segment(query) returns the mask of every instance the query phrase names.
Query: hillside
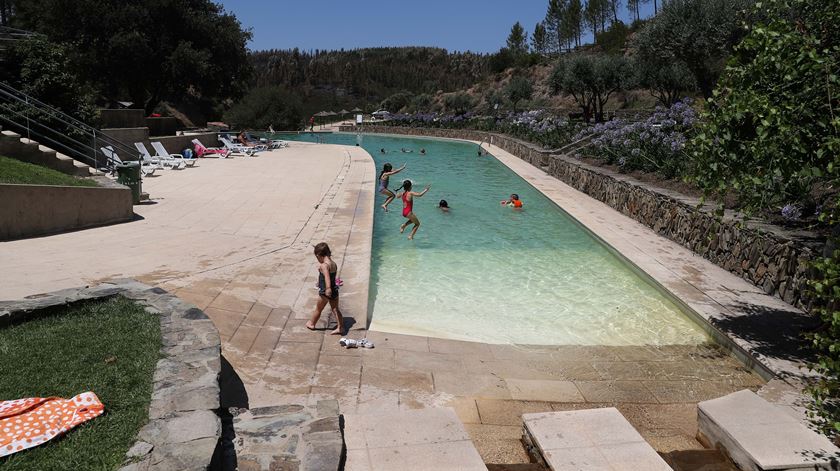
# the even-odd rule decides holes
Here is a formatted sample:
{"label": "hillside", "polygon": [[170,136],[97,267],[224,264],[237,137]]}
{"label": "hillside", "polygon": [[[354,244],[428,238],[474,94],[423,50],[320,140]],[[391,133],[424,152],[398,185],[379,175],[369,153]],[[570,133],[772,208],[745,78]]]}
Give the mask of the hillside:
{"label": "hillside", "polygon": [[254,86],[280,85],[299,97],[304,101],[305,112],[309,113],[329,109],[336,111],[342,108],[350,109],[354,107],[369,108],[377,105],[388,96],[400,92],[407,92],[413,95],[452,91],[469,88],[489,75],[488,56],[474,53],[449,52],[444,49],[425,47],[404,47],[400,48],[377,48],[331,51],[270,50],[253,52],[250,57],[254,70]]}

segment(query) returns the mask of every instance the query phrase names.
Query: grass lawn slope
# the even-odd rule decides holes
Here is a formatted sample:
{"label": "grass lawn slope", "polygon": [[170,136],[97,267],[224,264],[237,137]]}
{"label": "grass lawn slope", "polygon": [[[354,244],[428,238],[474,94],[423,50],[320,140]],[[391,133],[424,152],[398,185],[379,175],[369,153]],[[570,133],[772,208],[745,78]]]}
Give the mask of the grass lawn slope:
{"label": "grass lawn slope", "polygon": [[54,396],[69,398],[83,392],[93,391],[105,405],[105,413],[73,429],[65,436],[0,459],[0,469],[6,471],[17,470],[112,470],[118,468],[141,426],[147,421],[154,369],[159,356],[161,342],[159,317],[145,313],[143,307],[121,296],[55,309],[47,316],[0,328],[0,400]]}
{"label": "grass lawn slope", "polygon": [[52,169],[28,163],[2,156],[0,156],[0,183],[15,184],[49,185],[66,186],[80,186],[93,187],[98,186],[95,181],[65,174]]}

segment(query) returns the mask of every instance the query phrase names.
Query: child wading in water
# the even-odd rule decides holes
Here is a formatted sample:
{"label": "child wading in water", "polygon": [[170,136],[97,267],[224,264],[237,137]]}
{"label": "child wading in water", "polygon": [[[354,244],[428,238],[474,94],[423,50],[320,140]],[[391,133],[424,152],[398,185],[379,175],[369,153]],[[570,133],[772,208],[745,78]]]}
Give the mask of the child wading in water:
{"label": "child wading in water", "polygon": [[392,165],[389,163],[385,163],[382,171],[379,176],[379,192],[387,196],[385,203],[381,206],[386,213],[388,210],[387,206],[392,202],[395,197],[395,193],[388,189],[389,180],[390,176],[396,174],[405,169],[406,165],[405,163],[398,170],[392,170]]}
{"label": "child wading in water", "polygon": [[311,330],[314,330],[317,323],[325,306],[329,303],[332,313],[336,316],[337,324],[337,328],[330,333],[333,335],[341,335],[343,332],[344,324],[342,315],[338,305],[338,299],[339,295],[336,280],[337,264],[331,259],[331,252],[329,246],[323,242],[318,244],[314,248],[314,253],[318,261],[319,281],[318,280],[319,294],[317,306],[312,318],[306,323],[306,327]]}
{"label": "child wading in water", "polygon": [[408,219],[400,228],[400,233],[403,233],[410,222],[415,225],[407,239],[412,240],[420,225],[420,221],[413,212],[413,197],[421,197],[429,191],[431,185],[427,185],[422,192],[411,192],[412,184],[410,180],[405,180],[402,185],[401,189],[404,190],[400,195],[404,205],[402,215]]}
{"label": "child wading in water", "polygon": [[502,207],[506,205],[512,208],[519,209],[523,208],[523,204],[518,195],[514,193],[510,195],[510,200],[503,200],[501,203]]}

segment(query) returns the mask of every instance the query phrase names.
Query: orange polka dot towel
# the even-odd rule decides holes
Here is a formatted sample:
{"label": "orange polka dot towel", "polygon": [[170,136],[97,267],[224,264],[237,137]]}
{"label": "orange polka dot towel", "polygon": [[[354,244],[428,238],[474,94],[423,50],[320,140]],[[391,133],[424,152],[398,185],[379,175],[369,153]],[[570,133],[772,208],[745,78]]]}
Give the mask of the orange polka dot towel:
{"label": "orange polka dot towel", "polygon": [[104,413],[104,406],[93,392],[86,392],[69,399],[53,397],[47,398],[30,398],[0,402],[0,458],[44,443],[62,434],[79,425]]}

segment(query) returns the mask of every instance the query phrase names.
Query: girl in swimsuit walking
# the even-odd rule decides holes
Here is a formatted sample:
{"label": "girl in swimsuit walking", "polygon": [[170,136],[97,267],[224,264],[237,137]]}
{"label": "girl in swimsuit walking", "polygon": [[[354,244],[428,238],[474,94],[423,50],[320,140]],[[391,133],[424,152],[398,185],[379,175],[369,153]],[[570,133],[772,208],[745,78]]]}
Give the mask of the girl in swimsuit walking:
{"label": "girl in swimsuit walking", "polygon": [[387,196],[385,203],[381,206],[386,213],[388,210],[387,206],[392,202],[396,194],[388,189],[389,180],[390,176],[396,174],[405,169],[406,165],[405,162],[398,170],[392,170],[392,165],[389,163],[385,163],[382,171],[379,176],[379,187],[378,192]]}
{"label": "girl in swimsuit walking", "polygon": [[336,329],[329,333],[333,335],[342,335],[344,326],[343,317],[338,305],[338,299],[339,295],[336,280],[337,264],[331,259],[331,252],[329,246],[323,242],[318,244],[314,248],[314,253],[318,261],[319,281],[318,280],[319,292],[319,296],[316,309],[310,320],[306,323],[306,327],[310,330],[314,330],[324,308],[329,303],[332,313],[336,316],[337,324]]}
{"label": "girl in swimsuit walking", "polygon": [[407,220],[400,228],[400,233],[403,233],[410,222],[415,225],[407,239],[412,240],[417,231],[420,226],[420,221],[414,213],[413,210],[413,197],[421,197],[429,191],[431,185],[427,185],[422,192],[411,192],[412,184],[411,180],[405,180],[402,185],[401,189],[404,190],[400,195],[404,205],[402,214]]}

